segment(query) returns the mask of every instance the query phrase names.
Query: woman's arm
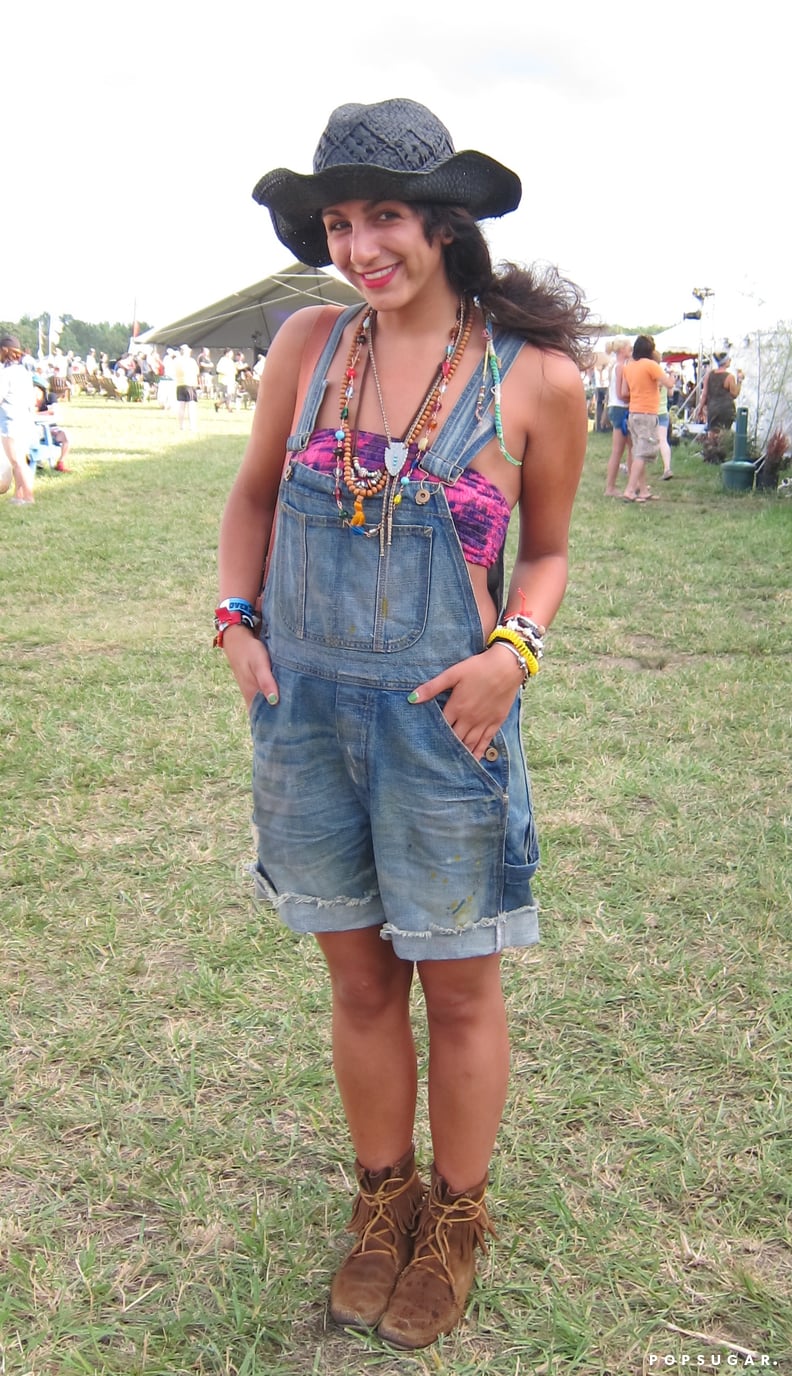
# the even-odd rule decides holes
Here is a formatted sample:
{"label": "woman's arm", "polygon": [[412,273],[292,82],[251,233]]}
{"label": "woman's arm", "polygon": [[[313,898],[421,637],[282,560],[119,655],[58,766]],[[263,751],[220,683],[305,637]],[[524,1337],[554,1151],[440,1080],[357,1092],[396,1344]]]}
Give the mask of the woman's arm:
{"label": "woman's arm", "polygon": [[520,502],[520,532],[517,558],[512,575],[506,607],[507,613],[523,612],[538,624],[549,627],[560,605],[566,588],[568,561],[568,536],[573,504],[580,480],[587,442],[587,415],[582,390],[575,385],[574,364],[560,355],[539,355],[541,373],[534,379],[534,399],[528,419],[528,440],[523,466]]}
{"label": "woman's arm", "polygon": [[[519,548],[507,599],[507,613],[523,612],[539,624],[549,626],[562,600],[567,580],[567,545],[572,506],[582,470],[587,440],[587,414],[585,394],[577,366],[568,358],[527,347],[520,354],[504,386],[503,414],[507,429],[506,438],[512,453],[524,452],[521,487]],[[461,661],[415,690],[414,702],[423,703],[446,691],[450,694],[443,710],[449,724],[466,747],[479,759],[507,716],[522,681],[521,667],[504,643],[495,643],[483,653]]]}
{"label": "woman's arm", "polygon": [[[221,521],[219,551],[219,600],[238,596],[255,604],[260,591],[264,562],[274,518],[278,490],[286,455],[286,440],[291,432],[302,352],[320,307],[303,309],[290,317],[279,330],[268,356],[268,363],[260,384],[251,431],[240,468],[228,498]],[[223,646],[248,708],[258,690],[272,702],[277,701],[277,689],[266,650],[260,640],[243,626],[232,626],[224,632]]]}
{"label": "woman's arm", "polygon": [[703,385],[700,399],[696,407],[694,415],[700,419],[704,419],[706,412],[706,407],[708,395],[709,372],[706,373]]}

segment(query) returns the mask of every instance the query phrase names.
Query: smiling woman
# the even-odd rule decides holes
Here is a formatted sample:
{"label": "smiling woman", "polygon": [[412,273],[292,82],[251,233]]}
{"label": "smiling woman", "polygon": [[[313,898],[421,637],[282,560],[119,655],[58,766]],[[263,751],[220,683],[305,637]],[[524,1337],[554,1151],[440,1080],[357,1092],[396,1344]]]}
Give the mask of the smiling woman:
{"label": "smiling woman", "polygon": [[378,308],[388,303],[405,305],[438,280],[438,269],[448,234],[427,238],[419,214],[408,205],[400,202],[376,202],[350,201],[323,211],[322,220],[333,265],[367,298],[377,302]]}
{"label": "smiling woman", "polygon": [[[268,356],[249,442],[222,521],[217,633],[249,709],[254,742],[254,817],[258,838],[257,889],[293,931],[315,935],[328,965],[333,997],[334,1068],[356,1155],[359,1192],[349,1228],[359,1239],[333,1280],[330,1306],[337,1323],[377,1329],[382,1339],[405,1348],[424,1347],[459,1323],[490,1224],[485,1203],[488,1169],[507,1089],[509,1046],[500,975],[501,952],[537,941],[537,909],[530,886],[539,855],[520,729],[520,690],[538,673],[545,632],[566,590],[568,525],[587,440],[586,408],[579,370],[585,315],[577,289],[553,274],[494,269],[477,219],[505,214],[521,199],[517,176],[482,152],[456,153],[446,127],[422,105],[399,99],[334,110],[318,146],[311,176],[278,169],[260,179],[253,196],[269,208],[278,237],[309,266],[335,265],[366,302],[328,320],[322,308],[298,312],[283,325]],[[428,1190],[419,1179],[413,1150],[418,1070],[410,1018],[410,986],[416,970],[425,996],[430,1043],[429,1110],[434,1160]],[[519,551],[505,598],[502,551],[512,509],[520,511]],[[259,618],[257,607],[264,556],[269,566]]]}

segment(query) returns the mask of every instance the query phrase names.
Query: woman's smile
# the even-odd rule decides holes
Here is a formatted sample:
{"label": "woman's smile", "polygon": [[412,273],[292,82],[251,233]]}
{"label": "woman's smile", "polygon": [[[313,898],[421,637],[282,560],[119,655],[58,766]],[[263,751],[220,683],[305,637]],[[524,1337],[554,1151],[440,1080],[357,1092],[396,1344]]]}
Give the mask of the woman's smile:
{"label": "woman's smile", "polygon": [[376,270],[360,271],[358,275],[363,283],[368,287],[374,289],[389,285],[398,269],[398,263],[393,263],[388,266]]}
{"label": "woman's smile", "polygon": [[333,264],[362,294],[381,296],[391,285],[399,289],[401,304],[422,293],[430,282],[445,281],[441,242],[437,239],[428,241],[421,219],[412,206],[397,201],[377,202],[353,200],[324,209],[322,217]]}

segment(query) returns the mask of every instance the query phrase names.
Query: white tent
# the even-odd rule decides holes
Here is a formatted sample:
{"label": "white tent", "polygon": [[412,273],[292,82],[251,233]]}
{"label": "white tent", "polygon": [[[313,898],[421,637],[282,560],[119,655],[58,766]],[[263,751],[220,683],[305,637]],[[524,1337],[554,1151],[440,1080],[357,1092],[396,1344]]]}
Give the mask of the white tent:
{"label": "white tent", "polygon": [[[701,329],[701,322],[693,320],[683,322],[655,335],[655,343],[665,362],[698,359],[700,346],[704,365],[697,381],[701,386],[713,352],[723,348],[731,357],[730,369],[735,375],[738,370],[744,374],[737,406],[747,408],[749,415],[749,431],[759,450],[763,449],[772,430],[781,429],[792,439],[792,322],[777,321],[732,339],[713,339],[711,329]],[[765,320],[772,317],[766,311]]]}
{"label": "white tent", "polygon": [[715,344],[710,331],[699,320],[683,320],[675,325],[654,335],[655,344],[663,359],[670,362],[677,361],[688,358],[699,358],[700,351],[705,359],[709,357]]}
{"label": "white tent", "polygon": [[731,352],[732,370],[740,369],[745,373],[738,403],[749,409],[749,431],[760,450],[764,449],[769,436],[774,430],[782,429],[792,442],[792,321],[778,320],[772,327],[757,329],[737,340]]}
{"label": "white tent", "polygon": [[320,270],[295,262],[273,276],[211,304],[177,321],[150,329],[137,337],[140,344],[189,345],[194,349],[207,348],[248,350],[253,354],[267,351],[277,331],[288,316],[307,305],[331,303],[348,306],[363,299],[344,281]]}

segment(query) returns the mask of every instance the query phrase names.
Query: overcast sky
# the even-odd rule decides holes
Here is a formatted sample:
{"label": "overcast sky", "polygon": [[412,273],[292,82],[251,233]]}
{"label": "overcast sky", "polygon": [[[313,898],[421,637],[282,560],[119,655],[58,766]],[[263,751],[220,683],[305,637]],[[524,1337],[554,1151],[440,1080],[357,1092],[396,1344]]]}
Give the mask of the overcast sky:
{"label": "overcast sky", "polygon": [[230,2],[226,7],[153,4],[75,6],[41,0],[34,6],[8,3],[0,23],[1,87],[4,112],[0,319],[54,311],[93,321],[139,318],[153,325],[167,323],[284,267],[291,257],[273,235],[268,213],[250,199],[261,173],[281,164],[306,173],[330,111],[336,104],[405,95],[429,105],[449,127],[457,149],[478,148],[514,168],[524,181],[520,210],[486,226],[495,257],[551,261],[580,284],[598,317],[625,325],[672,324],[696,306],[691,289],[705,286],[715,292],[707,307],[714,337],[792,316],[792,273],[789,262],[787,143],[789,60],[784,21],[770,4],[605,5],[568,0],[513,6],[400,0],[390,5]]}

